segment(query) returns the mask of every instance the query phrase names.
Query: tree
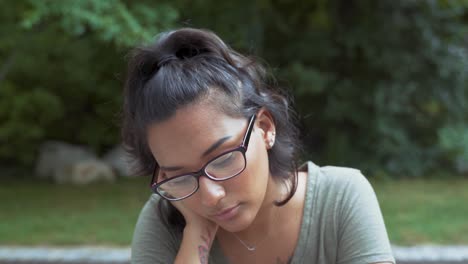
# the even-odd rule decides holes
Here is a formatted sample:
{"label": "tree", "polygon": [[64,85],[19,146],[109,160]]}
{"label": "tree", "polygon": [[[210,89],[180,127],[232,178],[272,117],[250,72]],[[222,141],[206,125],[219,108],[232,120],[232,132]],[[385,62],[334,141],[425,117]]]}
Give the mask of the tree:
{"label": "tree", "polygon": [[295,97],[300,115],[307,157],[323,164],[345,165],[400,175],[421,175],[439,168],[454,168],[468,161],[468,146],[465,136],[468,132],[466,18],[468,4],[464,1],[430,0],[417,1],[393,0],[372,1],[368,0],[232,1],[216,1],[212,0],[138,1],[111,0],[43,1],[24,0],[0,5],[0,32],[3,36],[0,50],[0,158],[16,162],[31,163],[39,143],[46,139],[59,139],[88,145],[100,150],[118,142],[117,113],[120,106],[121,77],[114,76],[124,70],[124,56],[129,47],[150,40],[159,32],[177,26],[191,26],[212,29],[237,50],[264,58],[280,84],[290,89]]}
{"label": "tree", "polygon": [[0,61],[0,157],[4,162],[9,161],[15,164],[32,164],[39,145],[44,140],[53,139],[88,145],[99,151],[119,142],[118,113],[121,103],[121,82],[115,75],[124,69],[124,56],[129,47],[150,40],[156,32],[169,28],[177,18],[177,12],[168,5],[141,2],[137,3],[114,0],[40,1],[28,0],[1,4],[0,32],[4,36],[0,45],[0,57],[7,59]]}
{"label": "tree", "polygon": [[[466,1],[411,1],[327,0],[305,1],[262,1],[215,4],[210,0],[200,1],[178,1],[177,6],[190,6],[181,12],[181,17],[190,21],[192,25],[214,29],[235,46],[247,51],[256,46],[254,52],[267,60],[281,82],[293,90],[297,103],[297,108],[303,117],[304,139],[308,156],[322,164],[330,163],[384,171],[399,175],[420,175],[440,167],[448,168],[460,153],[467,153],[466,148],[454,143],[463,139],[457,136],[467,132],[467,62],[466,37],[467,28],[465,24],[467,5]],[[454,126],[461,132],[445,136],[447,129]],[[450,139],[452,144],[442,143]]]}

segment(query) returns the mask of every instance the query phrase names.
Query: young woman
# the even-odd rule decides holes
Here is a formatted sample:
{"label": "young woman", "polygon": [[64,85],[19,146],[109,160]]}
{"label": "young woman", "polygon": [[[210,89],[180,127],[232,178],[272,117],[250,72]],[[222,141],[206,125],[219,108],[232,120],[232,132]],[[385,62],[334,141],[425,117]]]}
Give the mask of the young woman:
{"label": "young woman", "polygon": [[288,101],[280,90],[270,85],[263,67],[254,60],[232,50],[214,33],[204,30],[185,28],[162,34],[152,45],[135,49],[129,63],[124,98],[123,140],[125,145],[138,162],[139,172],[152,175],[151,188],[154,192],[140,214],[132,242],[132,263],[342,263],[394,263],[384,224],[377,200],[371,186],[358,170],[338,167],[318,167],[310,161],[298,168],[296,164],[298,148],[297,131]]}

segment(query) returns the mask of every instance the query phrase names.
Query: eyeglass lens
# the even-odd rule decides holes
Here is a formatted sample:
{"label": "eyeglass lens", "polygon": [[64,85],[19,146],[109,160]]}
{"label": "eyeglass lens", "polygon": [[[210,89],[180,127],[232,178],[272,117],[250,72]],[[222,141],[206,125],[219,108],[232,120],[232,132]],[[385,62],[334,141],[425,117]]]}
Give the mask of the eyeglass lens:
{"label": "eyeglass lens", "polygon": [[[244,153],[238,150],[236,150],[224,154],[209,162],[205,168],[205,174],[210,178],[214,180],[225,180],[233,177],[237,175],[245,169],[245,162]],[[195,175],[189,174],[176,177],[158,186],[158,191],[160,194],[168,199],[182,199],[190,195],[198,189],[198,177]]]}

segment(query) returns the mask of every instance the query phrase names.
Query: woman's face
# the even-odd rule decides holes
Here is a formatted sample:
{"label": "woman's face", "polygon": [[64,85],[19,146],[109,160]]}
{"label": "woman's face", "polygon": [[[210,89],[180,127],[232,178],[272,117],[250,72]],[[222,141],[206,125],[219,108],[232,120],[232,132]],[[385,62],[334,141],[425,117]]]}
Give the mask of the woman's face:
{"label": "woman's face", "polygon": [[[211,104],[211,105],[200,103],[179,109],[174,116],[163,122],[154,124],[148,128],[148,141],[151,151],[161,168],[159,173],[158,180],[200,170],[208,161],[227,150],[237,147],[241,144],[248,125],[248,120],[244,118],[234,118],[228,116]],[[271,118],[265,111],[259,111],[251,135],[246,155],[247,164],[245,170],[235,177],[224,181],[213,181],[206,177],[199,178],[199,189],[195,194],[181,201],[183,205],[201,216],[210,219],[226,230],[233,232],[239,231],[248,227],[256,217],[261,207],[277,198],[268,199],[268,193],[272,192],[272,178],[270,177],[266,143],[274,128]]]}

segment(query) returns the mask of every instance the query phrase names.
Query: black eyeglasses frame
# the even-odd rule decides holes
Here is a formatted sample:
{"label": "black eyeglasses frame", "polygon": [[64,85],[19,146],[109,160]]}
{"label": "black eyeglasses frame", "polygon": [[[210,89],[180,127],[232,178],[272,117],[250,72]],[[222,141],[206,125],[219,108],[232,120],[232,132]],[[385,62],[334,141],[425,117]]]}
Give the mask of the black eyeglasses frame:
{"label": "black eyeglasses frame", "polygon": [[[250,117],[246,132],[245,133],[242,142],[239,146],[225,151],[215,157],[211,159],[199,170],[195,172],[181,174],[162,181],[156,184],[157,179],[158,165],[156,164],[151,178],[150,187],[153,192],[159,195],[164,199],[171,201],[177,201],[185,199],[189,197],[198,191],[199,187],[198,181],[201,176],[205,176],[214,181],[224,181],[232,178],[237,176],[242,173],[245,169],[247,165],[246,154],[251,134],[256,117],[255,114]],[[244,167],[241,171],[236,174],[229,177],[220,179],[212,177],[206,172],[206,168],[211,162],[224,155],[231,152],[236,152],[234,151],[238,151],[242,153],[244,160]],[[183,197],[175,199],[170,199],[159,193],[158,188],[161,185],[171,180],[181,177],[186,177],[187,175],[191,175],[195,177],[197,181],[197,187],[189,194]]]}

